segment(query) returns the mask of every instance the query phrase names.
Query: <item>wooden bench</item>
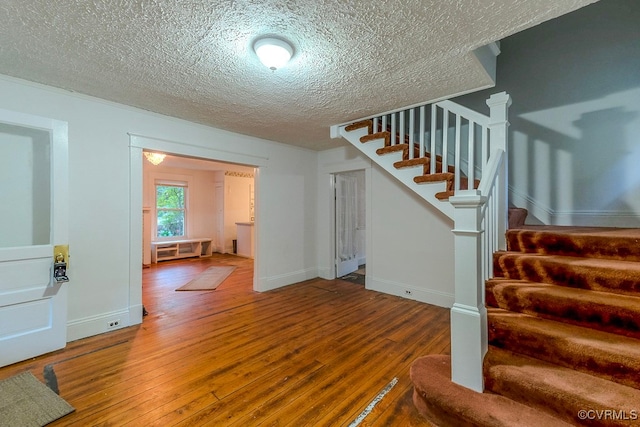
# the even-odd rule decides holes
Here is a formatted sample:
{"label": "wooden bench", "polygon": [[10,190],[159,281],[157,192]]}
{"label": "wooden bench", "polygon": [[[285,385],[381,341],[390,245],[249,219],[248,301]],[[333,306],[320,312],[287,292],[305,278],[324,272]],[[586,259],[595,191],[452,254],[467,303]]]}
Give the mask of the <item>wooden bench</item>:
{"label": "wooden bench", "polygon": [[192,239],[168,240],[157,241],[151,242],[151,262],[156,263],[160,261],[191,257],[203,257],[212,255],[212,238],[194,238]]}

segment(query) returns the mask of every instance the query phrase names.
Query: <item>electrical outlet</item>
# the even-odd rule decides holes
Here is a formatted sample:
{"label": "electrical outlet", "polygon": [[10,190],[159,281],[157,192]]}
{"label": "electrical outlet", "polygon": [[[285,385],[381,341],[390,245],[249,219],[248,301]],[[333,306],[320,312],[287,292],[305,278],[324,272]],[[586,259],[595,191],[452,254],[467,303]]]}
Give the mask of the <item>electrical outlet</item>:
{"label": "electrical outlet", "polygon": [[116,328],[120,326],[120,319],[114,319],[116,320],[112,320],[108,321],[107,325],[107,329],[112,329]]}
{"label": "electrical outlet", "polygon": [[405,290],[405,295],[411,295],[412,293],[412,291],[410,290]]}

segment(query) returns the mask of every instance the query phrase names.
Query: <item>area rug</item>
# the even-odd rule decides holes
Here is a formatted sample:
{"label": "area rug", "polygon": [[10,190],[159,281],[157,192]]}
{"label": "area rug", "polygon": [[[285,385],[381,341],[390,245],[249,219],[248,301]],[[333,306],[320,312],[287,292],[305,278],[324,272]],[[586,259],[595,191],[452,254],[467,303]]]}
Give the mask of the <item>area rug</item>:
{"label": "area rug", "polygon": [[38,427],[44,426],[76,410],[45,385],[39,381],[29,372],[25,372],[0,381],[0,427],[18,426],[27,427],[33,426]]}
{"label": "area rug", "polygon": [[186,284],[175,290],[177,291],[189,291],[212,290],[216,289],[235,269],[235,266],[216,266],[214,267],[210,267],[195,278]]}

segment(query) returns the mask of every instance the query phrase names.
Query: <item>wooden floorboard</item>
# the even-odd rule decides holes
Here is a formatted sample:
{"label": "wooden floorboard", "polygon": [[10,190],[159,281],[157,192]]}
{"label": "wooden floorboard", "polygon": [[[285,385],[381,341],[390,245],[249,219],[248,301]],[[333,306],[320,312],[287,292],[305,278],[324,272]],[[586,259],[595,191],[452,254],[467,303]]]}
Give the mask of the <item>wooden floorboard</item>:
{"label": "wooden floorboard", "polygon": [[[409,366],[421,354],[449,354],[449,310],[369,290],[348,281],[314,279],[264,293],[253,292],[253,260],[229,255],[215,254],[209,258],[162,262],[143,270],[143,301],[149,313],[139,325],[72,342],[64,349],[0,369],[0,380],[27,370],[43,381],[43,368],[49,364],[54,368],[61,396],[76,408],[75,412],[51,424],[55,426],[349,426],[394,377],[399,380],[361,422],[360,426],[430,426],[413,407]],[[236,270],[214,291],[174,291],[213,265],[234,265]]]}

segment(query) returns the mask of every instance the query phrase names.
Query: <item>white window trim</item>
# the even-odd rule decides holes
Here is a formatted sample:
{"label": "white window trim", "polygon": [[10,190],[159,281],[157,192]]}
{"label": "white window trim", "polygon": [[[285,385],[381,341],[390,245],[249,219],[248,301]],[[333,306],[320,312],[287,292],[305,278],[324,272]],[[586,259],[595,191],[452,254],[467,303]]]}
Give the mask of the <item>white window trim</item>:
{"label": "white window trim", "polygon": [[[152,220],[152,241],[167,241],[174,240],[187,239],[191,236],[190,217],[190,202],[189,187],[191,183],[191,177],[169,174],[158,174],[153,177],[152,196],[153,203],[152,206],[153,213]],[[157,236],[157,202],[156,198],[158,185],[184,187],[185,189],[185,213],[184,236],[169,236],[165,237]]]}

